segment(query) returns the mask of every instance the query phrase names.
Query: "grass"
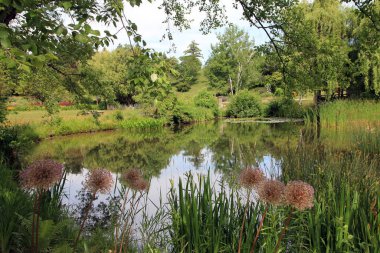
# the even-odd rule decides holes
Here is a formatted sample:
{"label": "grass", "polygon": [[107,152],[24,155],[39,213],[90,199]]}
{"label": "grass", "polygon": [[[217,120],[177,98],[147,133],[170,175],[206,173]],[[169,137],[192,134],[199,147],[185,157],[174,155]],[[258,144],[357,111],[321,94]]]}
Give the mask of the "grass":
{"label": "grass", "polygon": [[[281,252],[380,252],[380,191],[378,166],[379,162],[378,158],[364,153],[353,152],[357,155],[325,150],[320,150],[317,145],[300,149],[288,149],[282,164],[284,181],[302,179],[314,186],[315,190],[314,208],[304,211],[295,211],[288,230],[281,246]],[[232,188],[228,189],[223,181],[212,185],[209,177],[194,178],[190,175],[186,178],[184,184],[180,179],[177,192],[172,189],[170,201],[171,222],[170,233],[175,252],[236,252],[239,235],[239,228],[244,215],[243,208],[242,193]],[[274,247],[282,227],[286,214],[290,211],[285,207],[271,207],[268,211],[258,242],[258,247],[263,252],[274,252]],[[247,217],[247,226],[244,231],[242,252],[248,252],[264,207],[261,202],[252,202]]]}
{"label": "grass", "polygon": [[156,128],[165,124],[162,120],[157,120],[143,116],[142,111],[137,109],[127,109],[119,111],[98,111],[100,114],[98,120],[90,114],[83,115],[80,110],[69,110],[61,111],[53,118],[48,118],[45,111],[26,111],[9,114],[7,124],[11,126],[20,125],[29,125],[31,128],[39,138],[43,138],[81,133],[119,129],[146,128]]}
{"label": "grass", "polygon": [[371,132],[375,128],[380,127],[380,103],[376,101],[368,100],[341,100],[327,103],[321,106],[320,110],[321,122],[322,126],[326,128],[339,128],[340,130],[350,128],[348,129],[357,128],[364,128]]}

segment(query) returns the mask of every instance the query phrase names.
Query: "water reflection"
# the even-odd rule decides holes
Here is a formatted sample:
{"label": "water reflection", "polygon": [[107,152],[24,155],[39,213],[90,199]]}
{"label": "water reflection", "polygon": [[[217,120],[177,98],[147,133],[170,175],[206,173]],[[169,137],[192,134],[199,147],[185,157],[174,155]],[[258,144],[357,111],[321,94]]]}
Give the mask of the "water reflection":
{"label": "water reflection", "polygon": [[[160,199],[160,194],[166,194],[171,186],[170,179],[176,184],[178,178],[189,172],[206,174],[210,173],[213,179],[223,177],[232,179],[240,169],[247,166],[261,167],[268,177],[275,178],[281,176],[281,160],[286,147],[298,145],[302,126],[294,123],[280,124],[237,123],[219,122],[188,126],[176,132],[169,129],[163,129],[158,131],[134,132],[121,131],[91,134],[59,138],[43,141],[34,148],[26,160],[32,160],[44,157],[50,157],[64,162],[68,175],[68,180],[66,186],[67,202],[74,205],[77,201],[76,194],[82,187],[82,182],[89,168],[106,168],[113,172],[116,179],[125,169],[138,168],[144,171],[144,175],[150,178],[151,182],[149,197],[152,201]],[[105,195],[99,199],[105,199]]]}

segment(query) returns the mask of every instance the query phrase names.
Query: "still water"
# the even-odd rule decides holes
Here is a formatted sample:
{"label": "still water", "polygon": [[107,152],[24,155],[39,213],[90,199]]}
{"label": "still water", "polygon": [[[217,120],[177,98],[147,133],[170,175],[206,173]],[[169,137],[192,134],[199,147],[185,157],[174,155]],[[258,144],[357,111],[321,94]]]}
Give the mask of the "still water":
{"label": "still water", "polygon": [[[37,159],[47,157],[59,160],[64,163],[67,174],[67,180],[65,184],[65,204],[74,205],[80,201],[77,195],[82,190],[85,177],[89,170],[96,168],[105,168],[112,171],[116,185],[121,173],[127,169],[136,168],[141,169],[146,177],[150,179],[150,185],[148,196],[151,201],[157,203],[160,197],[164,199],[172,184],[176,185],[180,177],[184,177],[187,173],[198,174],[209,174],[214,181],[226,177],[231,178],[240,169],[248,166],[259,167],[264,171],[267,177],[276,178],[281,175],[281,169],[282,151],[290,145],[296,145],[302,135],[302,125],[295,123],[284,123],[274,124],[214,122],[216,123],[198,124],[174,130],[169,128],[134,132],[128,131],[116,131],[70,136],[46,140],[36,145],[25,159],[25,163]],[[105,200],[107,196],[100,196],[99,200]]]}

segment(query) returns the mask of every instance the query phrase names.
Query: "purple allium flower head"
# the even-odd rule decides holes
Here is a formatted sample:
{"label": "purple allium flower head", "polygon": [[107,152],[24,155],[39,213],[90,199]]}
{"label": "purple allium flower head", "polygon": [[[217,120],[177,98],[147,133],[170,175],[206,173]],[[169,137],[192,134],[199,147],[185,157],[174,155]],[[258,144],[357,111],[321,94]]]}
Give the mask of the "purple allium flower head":
{"label": "purple allium flower head", "polygon": [[86,179],[86,185],[87,189],[93,193],[98,193],[96,192],[104,193],[108,192],[111,188],[113,184],[113,181],[111,173],[108,170],[104,169],[94,169],[89,172]]}
{"label": "purple allium flower head", "polygon": [[266,180],[262,182],[258,188],[258,194],[261,200],[269,204],[275,205],[279,205],[283,203],[284,199],[284,197],[285,185],[281,182],[277,180]]}
{"label": "purple allium flower head", "polygon": [[35,161],[31,164],[24,170],[20,174],[20,180],[23,187],[30,189],[40,189],[47,190],[61,179],[63,170],[63,165],[56,161],[48,159],[40,160]]}
{"label": "purple allium flower head", "polygon": [[250,168],[245,168],[247,169],[242,170],[239,176],[239,181],[242,186],[246,188],[257,188],[261,182],[265,179],[263,172],[259,169],[258,168],[254,169]]}
{"label": "purple allium flower head", "polygon": [[313,207],[314,195],[314,188],[310,185],[302,181],[290,181],[286,186],[284,196],[285,196],[285,200],[287,204],[292,206],[299,210],[303,210],[305,209],[312,208]]}

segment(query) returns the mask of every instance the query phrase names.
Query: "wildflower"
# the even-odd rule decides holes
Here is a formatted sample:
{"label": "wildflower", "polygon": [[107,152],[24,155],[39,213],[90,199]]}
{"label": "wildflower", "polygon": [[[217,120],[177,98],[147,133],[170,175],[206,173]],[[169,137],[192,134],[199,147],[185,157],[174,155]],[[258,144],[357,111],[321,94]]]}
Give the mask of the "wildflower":
{"label": "wildflower", "polygon": [[144,179],[142,174],[140,170],[136,169],[132,169],[130,170],[129,170],[122,175],[122,179],[128,186],[130,188],[134,190],[144,191],[145,190],[148,188],[148,182]]}
{"label": "wildflower", "polygon": [[282,182],[275,180],[267,180],[263,182],[262,182],[258,188],[258,194],[261,200],[267,203],[275,205],[278,205],[283,203],[283,201],[285,186]]}
{"label": "wildflower", "polygon": [[142,174],[140,170],[136,169],[131,169],[127,171],[122,175],[122,180],[126,182],[126,183],[130,185],[134,184],[134,183],[142,178]]}
{"label": "wildflower", "polygon": [[43,160],[38,160],[29,165],[25,170],[20,173],[21,184],[26,188],[33,189],[33,188],[47,190],[61,179],[63,170],[63,165],[56,161],[48,159]]}
{"label": "wildflower", "polygon": [[130,186],[131,189],[141,191],[145,191],[148,187],[149,186],[148,182],[144,179],[140,179],[136,181],[132,184]]}
{"label": "wildflower", "polygon": [[284,194],[286,203],[294,207],[299,210],[302,210],[313,207],[314,194],[314,190],[312,186],[304,182],[300,181],[290,181],[285,188],[285,190]]}
{"label": "wildflower", "polygon": [[257,188],[260,183],[265,179],[263,172],[259,169],[257,169],[247,168],[240,172],[239,181],[242,186],[246,188]]}
{"label": "wildflower", "polygon": [[156,82],[157,78],[158,80],[158,75],[155,73],[153,73],[153,75],[152,73],[150,77],[152,82]]}
{"label": "wildflower", "polygon": [[110,172],[108,170],[104,169],[97,169],[90,171],[87,176],[86,183],[87,188],[93,193],[98,193],[96,192],[104,193],[108,192],[112,186],[113,182],[112,176]]}

